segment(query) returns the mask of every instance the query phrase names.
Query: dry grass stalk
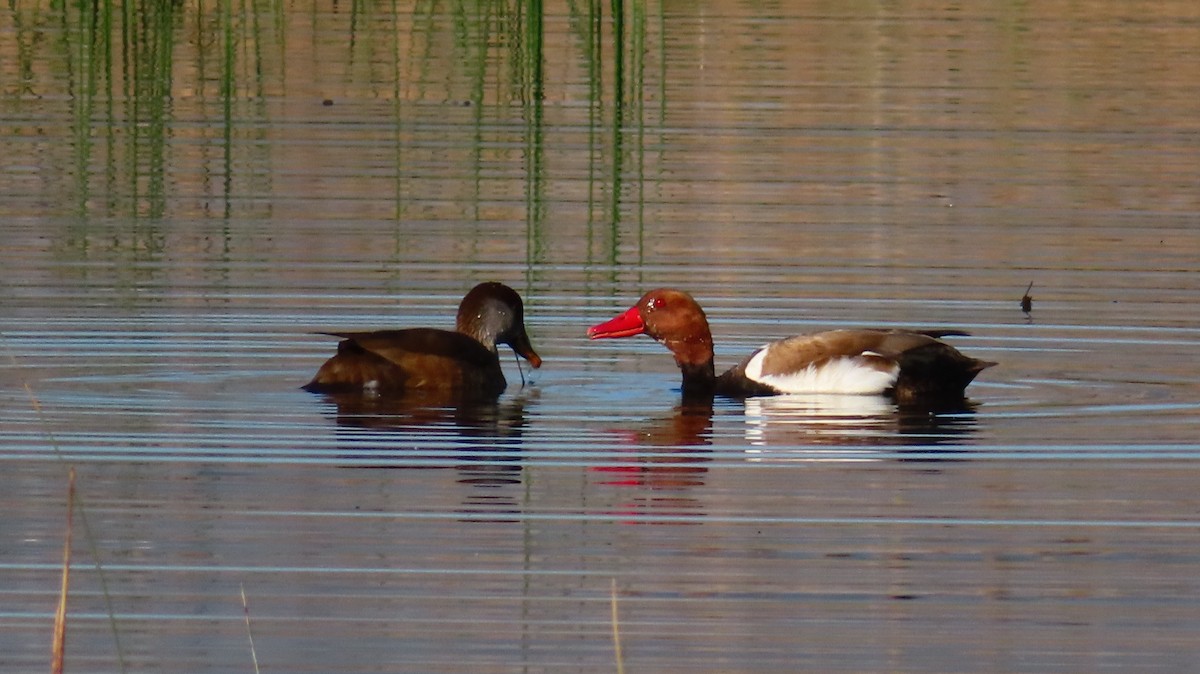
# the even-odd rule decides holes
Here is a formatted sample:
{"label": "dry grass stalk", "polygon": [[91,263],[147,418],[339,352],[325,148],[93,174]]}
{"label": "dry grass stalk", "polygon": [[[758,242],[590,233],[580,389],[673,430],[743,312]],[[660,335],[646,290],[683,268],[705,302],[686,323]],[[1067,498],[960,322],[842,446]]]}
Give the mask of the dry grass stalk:
{"label": "dry grass stalk", "polygon": [[[68,517],[67,538],[63,579],[60,602],[56,615],[52,668],[52,674],[62,673],[62,650],[65,643],[65,617],[70,548],[74,503],[78,498],[81,527],[89,549],[95,561],[95,566],[101,585],[121,673],[128,671],[122,646],[111,595],[104,570],[100,562],[99,552],[87,520],[87,510],[82,497],[78,497],[75,488],[75,469],[71,465],[69,472]],[[44,428],[44,432],[60,462],[66,462],[59,444],[46,422],[40,402],[29,383],[26,381],[22,384],[29,397],[31,406]],[[18,362],[10,353],[10,358],[15,366]]]}
{"label": "dry grass stalk", "polygon": [[244,584],[239,584],[247,633],[252,661],[254,668],[255,674],[259,674],[259,667],[251,629],[250,616],[245,592],[244,588]]}
{"label": "dry grass stalk", "polygon": [[69,471],[69,480],[67,500],[67,514],[60,596],[55,618],[52,646],[51,674],[61,674],[64,670],[65,638],[66,634],[66,613],[70,571],[72,527],[72,515],[74,507],[76,474],[73,466]]}
{"label": "dry grass stalk", "polygon": [[622,649],[619,628],[618,612],[617,591],[616,581],[614,577],[611,581],[611,620],[617,670],[618,674],[624,674],[624,667]]}

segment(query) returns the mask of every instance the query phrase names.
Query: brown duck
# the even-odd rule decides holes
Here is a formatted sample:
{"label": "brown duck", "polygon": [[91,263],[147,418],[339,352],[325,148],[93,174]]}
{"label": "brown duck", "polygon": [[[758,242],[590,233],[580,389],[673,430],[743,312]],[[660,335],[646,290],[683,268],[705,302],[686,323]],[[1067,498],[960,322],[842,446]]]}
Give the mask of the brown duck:
{"label": "brown duck", "polygon": [[532,347],[523,322],[523,302],[515,290],[501,283],[487,282],[478,285],[465,295],[458,308],[455,331],[429,328],[416,328],[362,332],[336,332],[320,333],[342,338],[335,355],[323,364],[304,389],[312,392],[341,393],[360,391],[380,395],[395,395],[425,390],[471,397],[495,397],[507,387],[499,359],[496,344],[506,344],[535,368],[540,367],[541,359]]}

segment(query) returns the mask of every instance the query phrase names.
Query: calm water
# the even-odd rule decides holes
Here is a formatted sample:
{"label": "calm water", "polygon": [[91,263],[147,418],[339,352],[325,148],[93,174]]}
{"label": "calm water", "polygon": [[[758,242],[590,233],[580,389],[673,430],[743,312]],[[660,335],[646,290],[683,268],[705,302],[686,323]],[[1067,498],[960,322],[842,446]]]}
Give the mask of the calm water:
{"label": "calm water", "polygon": [[[1200,658],[1200,226],[1200,11],[1191,0],[1144,3],[769,3],[568,3],[250,3],[183,3],[83,12],[46,2],[0,9],[0,334],[0,671],[46,668],[62,559],[68,467],[78,470],[67,644],[67,672],[178,671],[270,672],[616,672],[615,622],[626,672],[1012,672],[1189,671]],[[681,408],[672,358],[649,339],[588,342],[582,332],[663,284],[687,288],[708,308],[722,368],[768,339],[840,325],[963,327],[974,336],[954,340],[968,354],[1001,362],[970,388],[972,408],[958,414],[910,416],[877,399],[779,398]],[[495,406],[470,410],[342,404],[298,390],[335,346],[312,330],[451,325],[458,298],[478,280],[507,281],[525,296],[531,336],[546,365],[523,375],[506,359],[510,388]],[[1031,281],[1032,313],[1018,304]]]}

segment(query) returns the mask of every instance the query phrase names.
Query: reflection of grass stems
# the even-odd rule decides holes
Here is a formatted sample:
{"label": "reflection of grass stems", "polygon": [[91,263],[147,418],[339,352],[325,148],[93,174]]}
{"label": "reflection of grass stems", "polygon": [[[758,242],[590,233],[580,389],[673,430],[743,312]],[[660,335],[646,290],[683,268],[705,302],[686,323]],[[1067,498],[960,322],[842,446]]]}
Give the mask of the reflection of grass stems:
{"label": "reflection of grass stems", "polygon": [[[394,217],[399,223],[405,216],[403,170],[404,170],[403,131],[404,127],[402,98],[405,92],[402,90],[401,47],[402,42],[398,35],[393,37],[393,70],[392,74],[393,84],[394,151],[395,161],[395,204]],[[400,10],[398,4],[399,0],[391,0],[392,26],[400,26]],[[401,229],[398,225],[396,232],[394,253],[402,252],[404,239],[401,235]]]}
{"label": "reflection of grass stems", "polygon": [[636,164],[636,218],[638,261],[639,269],[644,262],[644,214],[645,192],[644,157],[645,137],[644,91],[645,65],[644,60],[646,25],[645,7],[643,2],[635,2],[632,6],[631,54],[633,77],[633,81],[630,92],[636,118],[635,160]]}
{"label": "reflection of grass stems", "polygon": [[[411,74],[406,80],[411,83],[416,83],[415,91],[410,94],[416,100],[426,100],[426,86],[428,82],[435,81],[429,75],[427,68],[431,65],[439,62],[434,55],[434,41],[429,37],[434,34],[439,16],[437,12],[437,3],[430,0],[419,0],[413,8],[413,35],[423,35],[424,39],[419,40],[415,39],[410,41],[410,56],[409,60],[410,68],[414,65],[422,66],[417,73]],[[418,54],[418,45],[424,46]],[[417,18],[422,19],[419,26]]]}
{"label": "reflection of grass stems", "polygon": [[[106,87],[110,86],[112,71],[112,2],[100,4],[92,10],[78,9],[71,3],[62,3],[60,13],[62,50],[67,62],[66,72],[68,92],[72,102],[72,140],[74,191],[72,195],[77,215],[82,219],[86,216],[93,196],[90,182],[93,165],[95,146],[93,125],[97,100],[104,99],[107,103],[109,124],[106,133],[108,140],[107,171],[110,183],[113,175],[112,167],[114,128],[112,109],[113,97]],[[22,44],[20,27],[18,22],[18,45]],[[23,82],[34,82],[31,73]]]}
{"label": "reflection of grass stems", "polygon": [[[147,41],[146,61],[137,65],[138,82],[145,88],[137,94],[146,102],[148,119],[145,128],[148,135],[146,142],[147,157],[145,169],[146,181],[147,215],[153,219],[161,219],[166,211],[165,181],[168,119],[171,114],[171,102],[170,95],[173,69],[174,43],[174,28],[176,3],[167,2],[163,3],[148,3],[143,11],[151,13],[150,37]],[[135,174],[134,181],[139,179]]]}
{"label": "reflection of grass stems", "polygon": [[455,35],[461,39],[455,44],[456,51],[463,52],[465,59],[456,62],[465,64],[471,84],[470,92],[472,136],[471,141],[470,167],[472,180],[471,217],[473,229],[471,255],[474,263],[479,252],[482,190],[484,153],[484,106],[487,83],[488,50],[491,39],[492,24],[495,19],[493,3],[481,3],[473,17],[463,15],[460,20],[460,27]]}
{"label": "reflection of grass stems", "polygon": [[52,647],[52,659],[51,670],[52,674],[62,674],[65,649],[66,623],[66,613],[70,571],[72,524],[72,514],[74,505],[75,489],[75,470],[73,466],[69,471],[67,503],[67,513],[60,595],[55,617]]}
{"label": "reflection of grass stems", "polygon": [[598,0],[592,0],[589,4],[589,11],[585,44],[589,45],[585,59],[588,70],[589,96],[588,117],[588,172],[587,221],[587,251],[586,262],[590,268],[594,262],[594,257],[596,193],[596,182],[599,134],[602,117],[602,55],[600,43],[602,13]]}
{"label": "reflection of grass stems", "polygon": [[611,232],[609,258],[607,262],[615,268],[618,262],[620,238],[620,203],[622,187],[623,147],[623,133],[625,114],[624,98],[625,76],[625,27],[624,0],[612,0],[611,5],[612,16],[613,60],[613,82],[611,90],[613,95],[612,127],[610,161],[611,161],[609,213]]}
{"label": "reflection of grass stems", "polygon": [[[132,28],[138,21],[137,2],[122,2],[120,19],[121,41],[121,54],[120,61],[122,71],[119,78],[121,85],[121,99],[124,109],[120,116],[124,124],[122,136],[125,147],[124,161],[125,175],[131,176],[132,187],[128,197],[131,211],[136,212],[137,188],[137,161],[136,140],[138,132],[137,126],[139,120],[138,101],[136,93],[136,73],[132,65],[138,46]],[[114,166],[118,159],[114,157],[109,160]]]}
{"label": "reflection of grass stems", "polygon": [[236,55],[232,21],[232,0],[224,0],[221,4],[221,27],[223,38],[223,55],[220,79],[220,94],[223,106],[223,141],[224,179],[223,188],[224,204],[223,215],[226,220],[231,216],[232,201],[232,111],[234,95],[234,75]]}
{"label": "reflection of grass stems", "polygon": [[113,93],[114,62],[113,57],[113,25],[114,15],[112,2],[103,2],[101,6],[103,58],[102,71],[105,75],[104,79],[105,93],[104,97],[105,113],[105,138],[106,158],[104,171],[106,176],[105,187],[106,198],[105,209],[106,215],[115,210],[118,202],[117,191],[118,174],[115,161],[119,131]]}
{"label": "reflection of grass stems", "polygon": [[[100,563],[99,551],[87,519],[87,512],[83,499],[74,489],[74,468],[70,469],[72,487],[69,494],[74,494],[72,500],[78,503],[82,529],[94,562],[104,598],[119,665],[122,672],[128,672],[121,643],[110,591],[108,587],[107,578]],[[62,463],[66,462],[56,438],[49,429],[40,402],[27,381],[23,385],[28,395],[33,408],[58,459]],[[13,365],[17,365],[15,357],[10,354]],[[64,581],[64,597],[61,601],[65,602],[65,578]],[[60,606],[60,610],[66,610]]]}
{"label": "reflection of grass stems", "polygon": [[24,12],[16,11],[15,4],[9,4],[12,23],[12,32],[15,37],[16,66],[13,70],[18,73],[14,89],[4,89],[5,95],[15,94],[19,96],[27,96],[34,93],[35,71],[34,63],[38,61],[34,48],[43,35],[36,27],[41,13],[36,11],[33,16],[34,21],[26,22]]}
{"label": "reflection of grass stems", "polygon": [[[135,218],[146,216],[157,219],[165,214],[166,206],[164,170],[165,165],[167,122],[173,65],[174,37],[172,30],[175,18],[176,3],[161,3],[131,2],[122,4],[126,7],[122,26],[125,99],[130,110],[126,117],[126,123],[130,194],[130,215]],[[157,247],[153,230],[143,234],[143,245],[152,250]]]}
{"label": "reflection of grass stems", "polygon": [[[74,141],[72,147],[75,157],[76,209],[79,216],[85,216],[90,198],[89,175],[93,146],[91,130],[91,122],[96,90],[95,40],[99,32],[95,23],[96,16],[91,12],[82,11],[78,13],[78,24],[73,31],[64,31],[64,39],[73,34],[78,36],[77,50],[67,49],[68,57],[74,62],[68,70],[73,106]],[[64,4],[64,25],[67,20],[68,9]]]}
{"label": "reflection of grass stems", "polygon": [[619,628],[616,579],[612,577],[610,590],[611,602],[611,620],[616,664],[618,674],[624,674],[624,666],[622,649]]}
{"label": "reflection of grass stems", "polygon": [[524,40],[524,66],[522,70],[522,100],[525,120],[526,206],[526,239],[527,271],[543,259],[545,254],[542,227],[544,220],[543,132],[544,56],[544,14],[541,0],[528,0]]}

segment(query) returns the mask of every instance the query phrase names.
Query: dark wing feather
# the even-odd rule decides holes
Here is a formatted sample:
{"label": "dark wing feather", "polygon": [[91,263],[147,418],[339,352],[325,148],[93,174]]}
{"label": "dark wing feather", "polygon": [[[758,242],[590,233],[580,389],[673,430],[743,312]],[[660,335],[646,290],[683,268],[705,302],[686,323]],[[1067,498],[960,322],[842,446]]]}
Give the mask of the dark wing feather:
{"label": "dark wing feather", "polygon": [[351,340],[359,347],[394,363],[400,363],[414,355],[443,357],[458,360],[468,364],[485,367],[497,360],[497,355],[473,338],[458,332],[429,328],[410,328],[412,329],[386,330],[366,332],[326,332],[320,333]]}

